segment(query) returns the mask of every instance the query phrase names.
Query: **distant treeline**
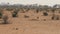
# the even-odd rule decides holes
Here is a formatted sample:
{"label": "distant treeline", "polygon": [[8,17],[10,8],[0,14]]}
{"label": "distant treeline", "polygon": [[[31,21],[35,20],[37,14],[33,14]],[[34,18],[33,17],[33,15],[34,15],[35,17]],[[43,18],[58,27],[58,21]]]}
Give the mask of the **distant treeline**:
{"label": "distant treeline", "polygon": [[8,4],[6,5],[0,5],[0,8],[25,8],[36,9],[34,8],[43,9],[47,9],[56,8],[60,8],[60,5],[58,4],[52,6],[44,5],[39,5],[35,4],[29,5],[17,4],[10,5]]}

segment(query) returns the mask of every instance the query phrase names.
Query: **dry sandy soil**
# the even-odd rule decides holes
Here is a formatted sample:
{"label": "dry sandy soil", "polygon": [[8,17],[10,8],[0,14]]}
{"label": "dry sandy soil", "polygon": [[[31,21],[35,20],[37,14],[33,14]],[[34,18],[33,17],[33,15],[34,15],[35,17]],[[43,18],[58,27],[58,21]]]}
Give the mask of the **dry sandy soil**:
{"label": "dry sandy soil", "polygon": [[[43,16],[41,12],[37,13],[35,13],[31,11],[24,13],[20,13],[19,11],[18,16],[19,17],[14,18],[12,17],[10,12],[8,11],[4,11],[5,14],[9,16],[9,20],[8,20],[10,24],[0,24],[0,34],[60,34],[60,20],[51,20],[51,12],[50,14],[49,12],[50,15],[48,16]],[[29,18],[24,18],[24,14],[25,15],[29,16]],[[35,18],[38,17],[39,17],[39,19]],[[46,21],[43,20],[46,19]],[[35,19],[37,20],[34,20]]]}

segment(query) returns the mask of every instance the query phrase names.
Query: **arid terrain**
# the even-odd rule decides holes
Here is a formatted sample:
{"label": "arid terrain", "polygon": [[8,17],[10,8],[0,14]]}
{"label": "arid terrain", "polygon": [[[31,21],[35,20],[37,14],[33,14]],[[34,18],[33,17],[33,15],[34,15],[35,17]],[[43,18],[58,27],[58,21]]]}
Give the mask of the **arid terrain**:
{"label": "arid terrain", "polygon": [[[20,10],[19,11],[17,15],[17,17],[12,17],[12,15],[14,10],[11,11],[9,11],[5,9],[2,12],[3,12],[3,15],[7,15],[8,16],[8,24],[0,24],[0,34],[60,34],[60,13],[59,12],[60,9],[55,10],[55,13],[52,12],[50,9],[49,12],[47,12],[44,10],[38,12],[38,11],[36,12],[36,10],[33,10],[32,9],[28,11],[24,12],[24,11]],[[3,19],[2,18],[0,18],[0,23],[2,23],[3,22]],[[54,16],[54,18],[51,17]],[[47,14],[46,13],[47,13]],[[46,14],[46,15],[45,14]],[[45,16],[44,15],[45,15]]]}

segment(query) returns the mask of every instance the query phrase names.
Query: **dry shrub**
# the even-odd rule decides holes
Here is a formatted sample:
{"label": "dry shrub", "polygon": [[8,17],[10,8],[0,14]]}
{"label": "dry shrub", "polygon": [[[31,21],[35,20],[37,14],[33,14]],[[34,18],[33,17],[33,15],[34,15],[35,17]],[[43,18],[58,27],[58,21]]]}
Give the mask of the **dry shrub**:
{"label": "dry shrub", "polygon": [[19,10],[17,9],[15,9],[15,10],[12,14],[13,17],[17,17],[17,15]]}
{"label": "dry shrub", "polygon": [[14,9],[12,8],[6,8],[6,10],[11,11]]}
{"label": "dry shrub", "polygon": [[12,15],[13,17],[17,17],[17,13],[13,13]]}
{"label": "dry shrub", "polygon": [[8,24],[8,16],[6,15],[3,16],[3,22],[4,20],[3,24]]}
{"label": "dry shrub", "polygon": [[59,16],[58,15],[54,15],[53,17],[52,15],[52,20],[59,20]]}

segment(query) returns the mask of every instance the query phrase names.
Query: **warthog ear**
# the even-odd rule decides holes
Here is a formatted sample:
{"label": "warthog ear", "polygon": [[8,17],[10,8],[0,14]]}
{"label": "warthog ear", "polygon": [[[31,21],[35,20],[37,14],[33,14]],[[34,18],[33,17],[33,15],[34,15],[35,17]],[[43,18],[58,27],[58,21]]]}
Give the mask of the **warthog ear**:
{"label": "warthog ear", "polygon": [[14,10],[11,8],[6,8],[6,10],[10,11]]}

